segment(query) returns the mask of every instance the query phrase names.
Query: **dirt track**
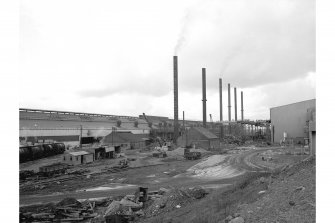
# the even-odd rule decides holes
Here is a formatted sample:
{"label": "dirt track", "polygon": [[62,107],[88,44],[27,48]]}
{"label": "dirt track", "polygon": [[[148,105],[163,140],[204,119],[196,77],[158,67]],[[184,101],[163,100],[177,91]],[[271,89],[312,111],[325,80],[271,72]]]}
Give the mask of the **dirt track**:
{"label": "dirt track", "polygon": [[[83,199],[114,196],[119,195],[133,194],[136,186],[144,186],[148,187],[150,191],[157,190],[161,187],[166,187],[170,186],[177,187],[193,187],[197,185],[207,187],[216,187],[225,186],[234,183],[236,177],[238,177],[249,171],[266,171],[271,169],[265,165],[260,164],[257,155],[267,150],[276,150],[273,148],[263,148],[259,149],[252,149],[239,154],[216,155],[197,161],[183,161],[167,162],[159,167],[146,167],[125,172],[124,174],[127,178],[123,183],[130,185],[126,187],[120,187],[122,184],[115,188],[110,182],[90,187],[83,191],[84,188],[80,188],[76,191],[44,195],[20,195],[20,206],[38,203],[56,202],[66,197],[74,197],[78,199]],[[181,173],[170,176],[162,172],[171,170],[175,166]],[[278,163],[277,167],[284,165],[283,163]],[[108,177],[112,178],[112,175]],[[179,169],[184,168],[184,170]]]}

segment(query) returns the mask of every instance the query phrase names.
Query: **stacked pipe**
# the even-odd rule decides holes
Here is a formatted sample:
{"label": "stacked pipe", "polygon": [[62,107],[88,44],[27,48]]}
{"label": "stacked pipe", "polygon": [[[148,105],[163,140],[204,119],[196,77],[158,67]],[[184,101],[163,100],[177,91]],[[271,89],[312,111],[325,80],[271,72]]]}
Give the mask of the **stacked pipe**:
{"label": "stacked pipe", "polygon": [[234,100],[235,104],[234,102],[235,114],[235,121],[237,121],[237,94],[236,87],[234,87]]}
{"label": "stacked pipe", "polygon": [[228,83],[228,120],[230,123],[231,119],[231,104],[230,89],[230,83]]}
{"label": "stacked pipe", "polygon": [[177,139],[179,135],[178,120],[178,57],[176,56],[173,57],[174,77],[174,136],[173,141],[176,145],[177,143]]}
{"label": "stacked pipe", "polygon": [[206,121],[207,123],[206,119],[207,115],[206,114],[206,100],[207,102],[206,95],[206,68],[202,68],[202,88],[203,100],[202,98],[203,104],[203,127],[206,128]]}
{"label": "stacked pipe", "polygon": [[[220,104],[220,120],[222,123],[223,119],[222,102],[222,80],[220,77],[219,82],[219,88]],[[221,122],[220,129],[220,138],[223,138],[223,127]]]}
{"label": "stacked pipe", "polygon": [[242,122],[244,119],[244,115],[243,102],[243,91],[241,91],[241,118]]}

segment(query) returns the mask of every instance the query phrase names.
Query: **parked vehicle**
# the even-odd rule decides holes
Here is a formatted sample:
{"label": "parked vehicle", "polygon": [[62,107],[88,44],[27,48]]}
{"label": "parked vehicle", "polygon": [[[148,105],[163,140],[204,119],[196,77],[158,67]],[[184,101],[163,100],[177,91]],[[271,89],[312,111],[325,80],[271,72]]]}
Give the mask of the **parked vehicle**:
{"label": "parked vehicle", "polygon": [[22,163],[29,161],[35,160],[59,154],[63,154],[65,150],[65,144],[63,143],[50,143],[46,144],[37,144],[29,146],[21,146],[19,149],[19,162]]}
{"label": "parked vehicle", "polygon": [[194,160],[199,159],[201,158],[201,154],[200,152],[192,151],[191,153],[190,148],[185,148],[184,151],[184,155],[185,159],[190,160]]}
{"label": "parked vehicle", "polygon": [[67,164],[61,163],[55,163],[53,164],[39,167],[39,172],[42,176],[46,176],[47,177],[51,176],[55,174],[63,173],[64,174],[66,170],[67,169],[69,168]]}

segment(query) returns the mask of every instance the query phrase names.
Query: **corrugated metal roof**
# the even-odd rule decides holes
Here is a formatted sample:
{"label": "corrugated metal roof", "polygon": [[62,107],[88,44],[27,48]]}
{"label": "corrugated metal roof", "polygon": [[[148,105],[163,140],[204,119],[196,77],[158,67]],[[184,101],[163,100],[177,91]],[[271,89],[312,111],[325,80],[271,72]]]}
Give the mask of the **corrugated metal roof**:
{"label": "corrugated metal roof", "polygon": [[108,152],[115,151],[115,147],[106,147],[105,150],[105,152]]}
{"label": "corrugated metal roof", "polygon": [[146,140],[144,138],[148,135],[142,134],[134,134],[130,132],[114,132],[112,137],[112,133],[106,136],[103,141],[105,143],[126,143],[141,142]]}
{"label": "corrugated metal roof", "polygon": [[77,156],[82,155],[91,154],[85,151],[78,151],[76,152],[70,152],[68,153],[74,156]]}

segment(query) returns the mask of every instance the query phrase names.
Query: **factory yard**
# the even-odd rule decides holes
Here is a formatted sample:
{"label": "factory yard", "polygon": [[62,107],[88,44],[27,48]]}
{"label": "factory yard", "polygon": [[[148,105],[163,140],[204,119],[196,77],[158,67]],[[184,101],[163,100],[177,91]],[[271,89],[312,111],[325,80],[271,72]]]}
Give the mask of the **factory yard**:
{"label": "factory yard", "polygon": [[[177,208],[180,212],[184,207],[199,200],[196,199],[182,198],[178,204],[173,203],[166,209],[155,208],[149,203],[161,201],[162,194],[156,196],[158,191],[191,190],[195,188],[200,188],[210,195],[217,192],[230,190],[240,182],[244,181],[246,177],[255,174],[267,174],[272,173],[286,166],[291,165],[300,161],[308,156],[303,147],[280,147],[268,146],[256,147],[252,145],[246,146],[230,146],[230,150],[211,150],[199,149],[202,155],[202,159],[192,160],[187,160],[183,157],[184,148],[179,147],[171,151],[167,151],[167,157],[163,158],[153,157],[151,150],[126,150],[124,156],[116,159],[105,159],[88,164],[84,164],[70,168],[67,173],[43,179],[31,179],[20,182],[20,212],[39,212],[40,208],[51,203],[55,204],[66,198],[74,198],[81,202],[96,201],[104,201],[102,206],[94,210],[97,219],[116,198],[127,196],[133,196],[138,187],[148,188],[149,194],[149,200],[143,210],[145,214],[141,215],[136,221],[141,221],[173,211]],[[37,170],[39,166],[55,162],[62,159],[61,155],[28,162],[20,165],[20,170]],[[128,160],[128,166],[120,166],[120,160]],[[94,222],[92,217],[85,222]]]}

